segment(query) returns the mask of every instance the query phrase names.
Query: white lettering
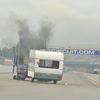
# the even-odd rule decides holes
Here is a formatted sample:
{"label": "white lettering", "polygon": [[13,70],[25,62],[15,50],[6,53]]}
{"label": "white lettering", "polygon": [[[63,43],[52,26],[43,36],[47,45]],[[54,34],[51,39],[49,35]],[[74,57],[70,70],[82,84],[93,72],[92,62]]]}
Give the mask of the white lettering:
{"label": "white lettering", "polygon": [[46,50],[50,51],[63,52],[61,53],[68,54],[82,54],[89,55],[87,54],[91,55],[95,55],[95,51],[89,50],[74,50],[70,49],[72,50],[68,49],[58,49],[50,48],[52,49],[49,48]]}
{"label": "white lettering", "polygon": [[64,48],[63,53],[66,54],[66,49],[65,50]]}
{"label": "white lettering", "polygon": [[77,53],[77,50],[74,50],[75,54]]}
{"label": "white lettering", "polygon": [[83,54],[83,50],[81,50],[80,49],[79,54]]}
{"label": "white lettering", "polygon": [[84,54],[88,54],[88,51],[84,51]]}
{"label": "white lettering", "polygon": [[61,50],[60,49],[56,49],[57,52],[61,52]]}
{"label": "white lettering", "polygon": [[56,49],[56,52],[58,52],[58,49]]}
{"label": "white lettering", "polygon": [[71,50],[67,50],[67,53],[70,54],[71,54]]}
{"label": "white lettering", "polygon": [[55,49],[52,49],[52,51],[55,51]]}
{"label": "white lettering", "polygon": [[96,53],[93,51],[89,51],[89,54],[93,55],[92,54],[94,55]]}
{"label": "white lettering", "polygon": [[63,53],[63,49],[59,50]]}

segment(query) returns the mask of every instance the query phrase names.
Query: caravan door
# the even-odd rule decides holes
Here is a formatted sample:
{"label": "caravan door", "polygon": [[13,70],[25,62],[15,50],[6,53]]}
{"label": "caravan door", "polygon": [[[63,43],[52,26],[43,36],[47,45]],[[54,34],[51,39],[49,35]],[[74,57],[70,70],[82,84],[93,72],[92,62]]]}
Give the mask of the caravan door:
{"label": "caravan door", "polygon": [[34,78],[35,66],[35,59],[34,58],[30,58],[29,60],[28,69],[28,76]]}

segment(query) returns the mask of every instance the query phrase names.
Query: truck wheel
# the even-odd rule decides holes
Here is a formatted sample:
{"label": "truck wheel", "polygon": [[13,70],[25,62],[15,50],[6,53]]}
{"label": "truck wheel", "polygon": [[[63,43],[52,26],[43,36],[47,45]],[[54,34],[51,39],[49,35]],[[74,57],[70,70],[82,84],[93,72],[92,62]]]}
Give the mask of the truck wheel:
{"label": "truck wheel", "polygon": [[20,77],[18,75],[16,79],[19,80],[20,80]]}
{"label": "truck wheel", "polygon": [[34,82],[34,78],[31,78],[31,82]]}
{"label": "truck wheel", "polygon": [[54,84],[57,84],[57,82],[58,81],[54,80]]}
{"label": "truck wheel", "polygon": [[16,79],[16,76],[13,76],[13,79]]}
{"label": "truck wheel", "polygon": [[25,78],[21,78],[21,80],[25,80]]}

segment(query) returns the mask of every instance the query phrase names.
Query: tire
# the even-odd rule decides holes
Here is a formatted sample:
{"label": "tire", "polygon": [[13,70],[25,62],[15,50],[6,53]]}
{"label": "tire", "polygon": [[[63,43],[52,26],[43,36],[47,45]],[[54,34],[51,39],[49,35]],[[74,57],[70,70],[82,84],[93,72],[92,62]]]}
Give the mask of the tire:
{"label": "tire", "polygon": [[19,80],[20,80],[20,77],[17,75],[16,79]]}
{"label": "tire", "polygon": [[34,78],[31,78],[31,82],[34,82]]}
{"label": "tire", "polygon": [[13,79],[16,79],[16,76],[13,76]]}
{"label": "tire", "polygon": [[57,82],[58,81],[54,80],[54,84],[57,84]]}

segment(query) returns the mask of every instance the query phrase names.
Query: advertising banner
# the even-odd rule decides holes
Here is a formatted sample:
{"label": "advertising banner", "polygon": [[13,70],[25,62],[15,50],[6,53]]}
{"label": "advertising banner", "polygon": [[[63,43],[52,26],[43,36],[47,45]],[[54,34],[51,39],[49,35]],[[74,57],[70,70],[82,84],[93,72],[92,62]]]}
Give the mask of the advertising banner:
{"label": "advertising banner", "polygon": [[12,65],[13,64],[13,60],[11,60],[5,59],[5,60],[4,64],[8,64]]}
{"label": "advertising banner", "polygon": [[52,51],[61,52],[65,54],[73,54],[86,55],[100,55],[100,51],[92,50],[87,50],[79,49],[81,50],[73,49],[60,49],[48,48],[47,51]]}

